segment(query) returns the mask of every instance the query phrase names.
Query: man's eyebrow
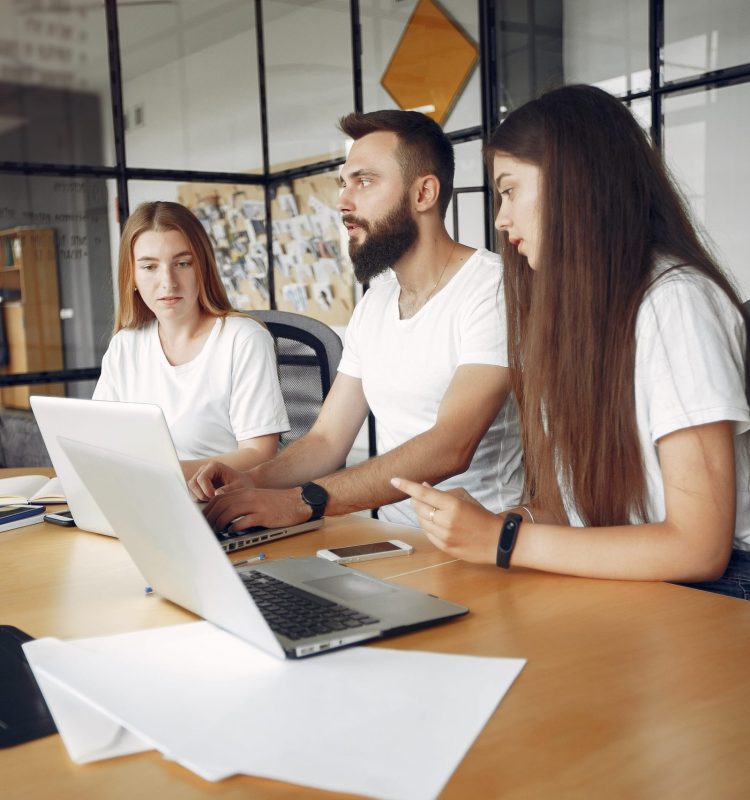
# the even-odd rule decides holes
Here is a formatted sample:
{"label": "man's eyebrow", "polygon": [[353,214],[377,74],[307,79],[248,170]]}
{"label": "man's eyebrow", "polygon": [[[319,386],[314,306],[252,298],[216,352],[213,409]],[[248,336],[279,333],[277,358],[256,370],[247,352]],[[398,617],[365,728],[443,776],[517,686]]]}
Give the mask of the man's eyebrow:
{"label": "man's eyebrow", "polygon": [[344,183],[347,179],[350,180],[362,177],[374,177],[378,175],[378,172],[371,168],[362,168],[354,170],[345,177],[343,172],[338,177],[340,183]]}

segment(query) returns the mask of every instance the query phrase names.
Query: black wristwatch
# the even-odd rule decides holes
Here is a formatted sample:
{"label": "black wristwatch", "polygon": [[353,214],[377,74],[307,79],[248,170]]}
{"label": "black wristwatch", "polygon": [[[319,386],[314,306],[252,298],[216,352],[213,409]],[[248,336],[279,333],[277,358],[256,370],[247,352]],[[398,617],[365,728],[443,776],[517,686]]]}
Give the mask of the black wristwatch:
{"label": "black wristwatch", "polygon": [[301,486],[301,495],[302,499],[312,510],[310,521],[319,519],[323,516],[328,499],[328,492],[321,486],[312,482],[307,482]]}
{"label": "black wristwatch", "polygon": [[505,519],[501,529],[497,547],[496,563],[498,567],[508,569],[510,564],[510,559],[515,545],[518,532],[521,523],[523,519],[519,514],[510,512],[505,515]]}

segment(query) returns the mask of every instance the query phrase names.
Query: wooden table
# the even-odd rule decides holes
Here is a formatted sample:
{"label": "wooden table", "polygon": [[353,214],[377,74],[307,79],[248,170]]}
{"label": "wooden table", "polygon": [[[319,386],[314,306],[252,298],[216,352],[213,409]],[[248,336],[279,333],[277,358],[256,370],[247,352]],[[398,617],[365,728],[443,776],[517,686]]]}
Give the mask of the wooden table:
{"label": "wooden table", "polygon": [[[360,564],[359,569],[470,606],[471,614],[457,621],[372,645],[450,653],[527,658],[529,662],[447,785],[443,798],[475,798],[741,798],[750,797],[750,603],[672,585],[588,580],[456,563],[432,547],[417,530],[352,516],[327,521],[323,529],[265,546],[269,558],[313,554],[318,548],[397,537],[414,545],[414,555]],[[144,596],[143,581],[118,540],[43,523],[0,534],[0,560],[4,575],[0,588],[0,624],[12,624],[35,636],[86,637],[179,623],[193,616],[156,596]],[[82,766],[71,763],[59,737],[55,736],[0,751],[0,796],[5,799],[155,798],[283,798],[335,796],[291,785],[241,776],[211,785],[154,752]]]}

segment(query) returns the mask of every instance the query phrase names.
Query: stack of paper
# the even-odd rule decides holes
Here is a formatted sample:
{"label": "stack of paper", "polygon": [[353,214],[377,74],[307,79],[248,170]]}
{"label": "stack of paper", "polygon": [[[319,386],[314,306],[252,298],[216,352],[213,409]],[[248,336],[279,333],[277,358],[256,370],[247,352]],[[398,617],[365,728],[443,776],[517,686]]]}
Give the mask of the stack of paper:
{"label": "stack of paper", "polygon": [[236,774],[253,775],[326,789],[381,798],[418,800],[436,797],[524,665],[524,660],[445,655],[374,648],[354,648],[302,661],[281,661],[204,621],[123,635],[67,642],[43,638],[23,646],[71,757],[80,763],[153,748],[210,781]]}

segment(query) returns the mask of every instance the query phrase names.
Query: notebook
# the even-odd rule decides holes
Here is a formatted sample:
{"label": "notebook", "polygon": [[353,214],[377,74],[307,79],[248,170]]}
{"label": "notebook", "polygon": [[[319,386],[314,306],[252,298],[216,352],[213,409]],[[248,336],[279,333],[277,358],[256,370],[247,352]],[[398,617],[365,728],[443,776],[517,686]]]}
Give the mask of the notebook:
{"label": "notebook", "polygon": [[[398,586],[317,557],[283,559],[237,568],[229,561],[203,515],[185,493],[181,480],[168,467],[61,437],[58,443],[112,524],[137,567],[158,594],[278,657],[298,658],[435,624],[466,614],[468,608],[404,587]],[[341,619],[339,627],[315,620]],[[276,592],[278,596],[269,602],[265,597]],[[117,489],[127,484],[127,494]],[[327,629],[311,630],[313,624]]]}
{"label": "notebook", "polygon": [[[49,455],[77,527],[87,531],[114,536],[113,528],[85,485],[80,479],[58,442],[60,436],[102,447],[163,466],[178,478],[186,496],[191,497],[162,411],[158,406],[150,404],[106,401],[40,396],[31,396],[30,403]],[[230,533],[225,531],[216,534],[224,550],[228,552],[320,527],[323,521],[317,520],[297,525],[272,529],[254,528]],[[127,481],[120,486],[127,495]]]}

